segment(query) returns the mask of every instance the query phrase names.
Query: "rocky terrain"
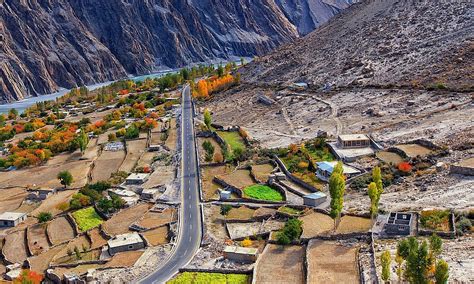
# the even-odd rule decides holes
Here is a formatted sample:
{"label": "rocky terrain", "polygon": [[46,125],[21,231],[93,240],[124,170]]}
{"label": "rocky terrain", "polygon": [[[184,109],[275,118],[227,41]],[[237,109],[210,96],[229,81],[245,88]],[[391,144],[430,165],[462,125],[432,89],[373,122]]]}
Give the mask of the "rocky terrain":
{"label": "rocky terrain", "polygon": [[381,1],[363,1],[352,6],[309,35],[281,48],[277,51],[257,60],[246,68],[244,78],[248,81],[257,83],[262,82],[283,83],[304,81],[315,87],[329,86],[344,87],[378,86],[429,87],[451,88],[458,90],[472,90],[474,69],[472,63],[474,53],[473,32],[473,4],[469,1],[395,1],[383,0]]}
{"label": "rocky terrain", "polygon": [[1,0],[0,5],[0,56],[1,60],[0,83],[0,102],[18,100],[28,96],[49,93],[61,87],[70,88],[78,85],[91,84],[124,77],[128,74],[144,74],[161,67],[178,67],[194,62],[202,62],[217,58],[224,59],[234,56],[247,56],[262,55],[282,44],[290,41],[307,32],[348,6],[351,0],[328,1],[324,0],[284,1],[278,0],[251,1],[245,0],[223,1],[200,0],[184,1],[157,0],[149,1],[99,1],[95,0],[25,1]]}

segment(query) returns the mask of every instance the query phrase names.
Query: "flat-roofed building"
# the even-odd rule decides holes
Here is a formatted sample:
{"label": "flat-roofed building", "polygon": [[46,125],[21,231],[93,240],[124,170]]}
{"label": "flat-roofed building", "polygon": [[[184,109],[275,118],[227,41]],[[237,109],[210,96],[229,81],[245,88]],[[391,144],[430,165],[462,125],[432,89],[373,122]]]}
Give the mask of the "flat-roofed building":
{"label": "flat-roofed building", "polygon": [[118,235],[114,238],[107,241],[108,246],[110,255],[113,255],[120,252],[130,251],[137,250],[141,249],[145,247],[145,244],[143,240],[138,233],[134,232],[132,233]]}
{"label": "flat-roofed building", "polygon": [[145,183],[148,179],[150,175],[149,174],[141,173],[131,173],[126,179],[126,184],[128,185],[141,184]]}
{"label": "flat-roofed building", "polygon": [[327,196],[325,193],[321,192],[316,192],[308,194],[304,196],[303,195],[304,205],[309,206],[316,207],[322,204],[327,200]]}
{"label": "flat-roofed building", "polygon": [[[323,161],[325,162],[317,162],[317,167],[316,174],[318,178],[324,181],[328,181],[334,169],[338,162],[336,161],[327,162],[329,161]],[[343,174],[347,177],[345,178],[350,178],[361,173],[361,171],[353,167],[343,164]]]}
{"label": "flat-roofed building", "polygon": [[5,212],[1,214],[0,215],[0,227],[14,227],[26,220],[27,216],[27,214],[26,213],[16,212]]}
{"label": "flat-roofed building", "polygon": [[338,138],[338,147],[345,148],[361,148],[370,147],[370,140],[368,136],[364,134],[348,134],[344,135],[339,135]]}
{"label": "flat-roofed building", "polygon": [[258,256],[258,249],[254,248],[248,248],[233,246],[226,246],[224,249],[224,258],[239,262],[246,263],[252,263],[256,261]]}

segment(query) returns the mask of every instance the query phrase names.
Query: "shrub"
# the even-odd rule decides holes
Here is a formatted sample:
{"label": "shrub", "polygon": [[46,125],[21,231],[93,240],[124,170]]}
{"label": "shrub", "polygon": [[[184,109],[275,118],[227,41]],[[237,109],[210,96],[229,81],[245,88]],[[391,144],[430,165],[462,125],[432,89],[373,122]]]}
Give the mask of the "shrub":
{"label": "shrub", "polygon": [[213,158],[214,162],[219,163],[221,163],[225,160],[224,159],[223,155],[219,152],[215,152]]}
{"label": "shrub", "polygon": [[241,246],[244,247],[248,247],[252,246],[253,242],[248,238],[247,238],[242,241],[241,242]]}
{"label": "shrub", "polygon": [[48,221],[52,219],[52,214],[49,212],[40,212],[37,217],[39,222],[42,223],[48,222]]}
{"label": "shrub", "polygon": [[226,206],[225,204],[221,205],[220,213],[222,213],[220,214],[226,216],[232,208],[232,206],[227,204],[227,205]]}
{"label": "shrub", "polygon": [[408,173],[411,172],[412,168],[412,166],[407,162],[403,162],[399,164],[398,167],[399,170],[404,173]]}
{"label": "shrub", "polygon": [[421,212],[420,217],[420,222],[422,226],[428,229],[434,230],[438,230],[449,231],[449,217],[450,213],[449,210],[426,210]]}
{"label": "shrub", "polygon": [[277,233],[277,241],[279,244],[286,245],[299,238],[302,232],[302,226],[303,222],[302,221],[297,219],[291,218],[286,222],[284,227],[281,231]]}

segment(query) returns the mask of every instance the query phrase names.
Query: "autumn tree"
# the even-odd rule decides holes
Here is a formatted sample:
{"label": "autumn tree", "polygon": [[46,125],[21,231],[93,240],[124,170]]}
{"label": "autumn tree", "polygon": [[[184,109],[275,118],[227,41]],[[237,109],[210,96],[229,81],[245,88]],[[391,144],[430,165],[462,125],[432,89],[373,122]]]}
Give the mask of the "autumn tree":
{"label": "autumn tree", "polygon": [[14,108],[13,108],[9,110],[8,114],[8,118],[12,120],[16,119],[18,115],[18,111]]}
{"label": "autumn tree", "polygon": [[208,129],[210,130],[211,128],[212,121],[212,117],[210,112],[207,108],[204,112],[204,122]]}
{"label": "autumn tree", "polygon": [[339,222],[341,213],[343,208],[344,195],[345,191],[345,179],[343,173],[343,167],[342,162],[338,162],[334,168],[329,180],[329,188],[331,199],[330,205],[331,209],[330,214],[334,221],[334,229],[336,229]]}
{"label": "autumn tree", "polygon": [[434,278],[435,276],[435,283],[438,284],[445,284],[448,282],[449,274],[449,267],[447,262],[441,259],[436,263],[435,273]]}
{"label": "autumn tree", "polygon": [[13,281],[14,284],[38,284],[42,283],[44,276],[28,269],[23,269],[18,277],[15,279]]}
{"label": "autumn tree", "polygon": [[68,171],[60,171],[62,172],[58,173],[57,177],[61,184],[66,188],[66,187],[71,185],[73,181],[73,177],[71,173]]}
{"label": "autumn tree", "polygon": [[225,160],[224,159],[223,155],[219,152],[215,152],[213,158],[214,162],[219,163],[221,163]]}
{"label": "autumn tree", "polygon": [[208,85],[206,80],[199,80],[197,86],[197,90],[198,98],[205,98],[209,97]]}
{"label": "autumn tree", "polygon": [[382,280],[385,280],[383,281],[388,282],[390,278],[390,274],[391,270],[390,271],[391,256],[389,251],[384,251],[381,256],[382,274]]}

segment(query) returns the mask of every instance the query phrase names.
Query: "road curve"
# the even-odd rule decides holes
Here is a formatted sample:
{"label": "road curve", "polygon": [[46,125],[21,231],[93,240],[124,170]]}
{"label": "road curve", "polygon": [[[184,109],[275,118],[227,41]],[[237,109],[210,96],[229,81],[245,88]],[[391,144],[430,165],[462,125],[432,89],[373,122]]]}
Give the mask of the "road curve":
{"label": "road curve", "polygon": [[189,85],[183,88],[182,97],[181,134],[181,149],[182,153],[181,166],[181,202],[179,220],[179,229],[176,246],[171,256],[164,265],[159,267],[145,278],[139,281],[139,283],[147,284],[156,283],[164,283],[190,262],[200,246],[202,235],[201,229],[202,225],[201,212],[199,204],[199,178],[197,161],[196,156],[193,116],[193,109]]}

